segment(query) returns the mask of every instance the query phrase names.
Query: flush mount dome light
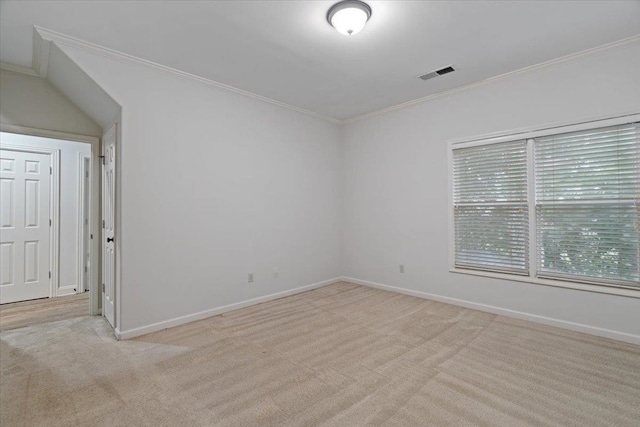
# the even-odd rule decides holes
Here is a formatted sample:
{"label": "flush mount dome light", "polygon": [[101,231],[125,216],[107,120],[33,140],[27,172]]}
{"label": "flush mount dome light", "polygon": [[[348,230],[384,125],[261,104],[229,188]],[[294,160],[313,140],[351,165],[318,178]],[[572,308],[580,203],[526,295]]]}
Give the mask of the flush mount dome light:
{"label": "flush mount dome light", "polygon": [[339,33],[346,35],[353,35],[361,31],[364,26],[371,16],[371,8],[364,2],[357,0],[346,0],[335,4],[329,9],[327,16],[327,20]]}

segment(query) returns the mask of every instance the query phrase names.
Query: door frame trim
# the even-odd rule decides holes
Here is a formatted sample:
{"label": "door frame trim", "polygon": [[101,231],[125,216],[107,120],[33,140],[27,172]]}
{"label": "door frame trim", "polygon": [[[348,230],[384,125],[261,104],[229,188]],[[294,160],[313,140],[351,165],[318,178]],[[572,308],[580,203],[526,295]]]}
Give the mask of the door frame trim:
{"label": "door frame trim", "polygon": [[49,298],[56,297],[59,284],[59,255],[58,250],[59,246],[58,242],[59,238],[59,187],[60,177],[59,173],[60,155],[60,150],[51,148],[22,146],[15,144],[7,144],[3,143],[1,148],[2,150],[20,152],[49,155],[51,167],[50,191],[49,200],[49,217],[52,223],[49,228],[50,242],[50,258],[49,262],[51,274],[49,281]]}
{"label": "door frame trim", "polygon": [[[62,132],[0,123],[0,131],[4,132],[48,138],[87,143],[91,145],[91,204],[90,209],[92,213],[90,229],[94,231],[94,238],[91,243],[91,265],[98,268],[91,268],[90,293],[90,315],[94,316],[100,314],[99,276],[101,264],[99,241],[100,230],[98,226],[99,220],[96,213],[100,211],[99,202],[100,197],[95,196],[100,194],[99,181],[99,173],[100,137]],[[58,221],[59,207],[59,195],[58,191],[59,181],[59,153],[55,165],[52,157],[53,177],[57,175],[57,179],[51,179],[56,182],[56,195],[54,199],[56,204],[55,217],[52,217],[52,233],[55,226],[55,231],[51,243],[55,242],[53,249],[58,257],[58,249],[59,225]],[[52,288],[49,296],[54,296],[53,289],[57,290],[59,276],[57,263],[52,261]],[[31,151],[40,149],[28,147]],[[3,148],[8,145],[2,144]],[[53,283],[54,277],[57,282]],[[20,148],[21,152],[25,150]]]}

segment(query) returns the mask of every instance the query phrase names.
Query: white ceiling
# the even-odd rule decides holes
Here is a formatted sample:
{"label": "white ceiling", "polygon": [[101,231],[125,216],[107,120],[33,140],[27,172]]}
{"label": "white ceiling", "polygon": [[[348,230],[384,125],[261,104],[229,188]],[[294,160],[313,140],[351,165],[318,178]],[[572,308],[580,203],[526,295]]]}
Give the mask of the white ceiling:
{"label": "white ceiling", "polygon": [[[440,92],[590,48],[640,34],[640,1],[610,1],[369,1],[373,15],[361,33],[351,37],[341,35],[326,23],[325,14],[334,1],[239,1],[197,2],[175,1],[110,2],[4,1],[0,2],[0,60],[31,67],[33,24],[248,91],[327,116],[342,120]],[[458,71],[426,82],[415,76],[450,64]]]}

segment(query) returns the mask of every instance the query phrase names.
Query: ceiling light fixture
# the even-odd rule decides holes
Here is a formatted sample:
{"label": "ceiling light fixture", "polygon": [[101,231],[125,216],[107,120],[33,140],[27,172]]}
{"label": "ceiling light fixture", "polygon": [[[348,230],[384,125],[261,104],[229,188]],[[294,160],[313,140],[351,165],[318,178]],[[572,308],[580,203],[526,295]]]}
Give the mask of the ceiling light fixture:
{"label": "ceiling light fixture", "polygon": [[329,10],[327,16],[327,20],[339,33],[346,35],[353,35],[361,31],[364,26],[371,16],[371,8],[364,2],[357,0],[345,0],[333,5]]}

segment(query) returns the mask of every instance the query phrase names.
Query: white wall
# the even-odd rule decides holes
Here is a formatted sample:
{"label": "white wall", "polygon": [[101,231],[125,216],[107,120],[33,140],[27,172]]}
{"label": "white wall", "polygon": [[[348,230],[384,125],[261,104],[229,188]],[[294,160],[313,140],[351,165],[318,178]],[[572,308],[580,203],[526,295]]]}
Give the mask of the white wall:
{"label": "white wall", "polygon": [[[334,278],[340,276],[341,224],[340,195],[342,184],[339,173],[342,152],[337,125],[228,91],[69,47],[63,47],[63,51],[122,106],[121,138],[119,161],[120,225],[116,240],[121,257],[121,300],[117,327],[123,334],[156,323]],[[249,271],[255,274],[254,284],[246,283]],[[278,268],[279,278],[272,278],[274,266]]]}
{"label": "white wall", "polygon": [[[122,106],[120,159],[118,247],[121,255],[121,301],[117,327],[121,332],[134,334],[157,322],[162,322],[339,276],[345,276],[506,311],[604,334],[640,337],[640,299],[448,273],[447,140],[559,122],[568,122],[640,110],[640,52],[638,47],[595,55],[502,79],[421,104],[340,127],[247,97],[67,46],[63,50]],[[246,284],[246,273],[254,272],[256,283]],[[280,278],[272,279],[272,267],[279,267]],[[404,275],[397,273],[401,263],[407,267]]]}
{"label": "white wall", "polygon": [[68,57],[55,45],[51,44],[47,72],[47,80],[102,128],[101,137],[117,119],[120,112],[120,106]]}
{"label": "white wall", "polygon": [[82,278],[78,276],[79,266],[78,248],[79,232],[79,193],[78,183],[80,171],[79,157],[81,153],[87,156],[91,156],[91,144],[83,143],[0,132],[0,148],[5,144],[17,145],[25,147],[46,147],[60,150],[60,181],[59,194],[60,198],[59,207],[60,211],[59,218],[60,233],[59,242],[59,270],[58,295],[71,294],[81,283]]}
{"label": "white wall", "polygon": [[[640,341],[640,299],[449,273],[448,266],[447,144],[449,140],[556,122],[577,122],[590,118],[640,110],[640,46],[557,64],[552,67],[513,76],[410,107],[371,117],[344,127],[345,165],[344,274],[353,278],[505,309],[588,326],[597,334],[599,328],[632,335]],[[406,264],[406,274],[399,274],[399,264]]]}
{"label": "white wall", "polygon": [[0,69],[0,123],[7,124],[91,136],[102,136],[102,129],[91,119],[56,89],[47,80],[37,77]]}

